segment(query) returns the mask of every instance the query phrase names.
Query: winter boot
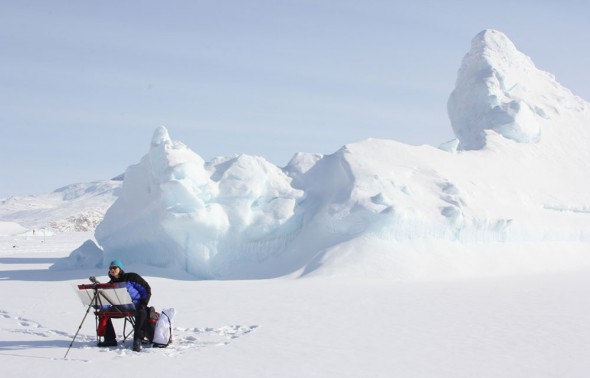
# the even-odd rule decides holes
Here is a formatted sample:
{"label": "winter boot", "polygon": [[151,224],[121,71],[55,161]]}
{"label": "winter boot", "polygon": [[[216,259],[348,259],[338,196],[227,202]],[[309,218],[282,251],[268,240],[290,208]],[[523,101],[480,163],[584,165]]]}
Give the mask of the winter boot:
{"label": "winter boot", "polygon": [[142,343],[141,339],[135,338],[133,344],[133,351],[136,352],[140,352],[142,348]]}
{"label": "winter boot", "polygon": [[115,339],[105,339],[105,340],[98,342],[97,346],[100,347],[108,347],[117,346],[117,340]]}

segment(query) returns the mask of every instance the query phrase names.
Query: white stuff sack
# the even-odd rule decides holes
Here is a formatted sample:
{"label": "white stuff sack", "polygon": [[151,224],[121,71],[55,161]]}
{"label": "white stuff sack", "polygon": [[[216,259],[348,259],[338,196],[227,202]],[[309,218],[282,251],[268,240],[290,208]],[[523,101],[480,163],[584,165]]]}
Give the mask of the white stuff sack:
{"label": "white stuff sack", "polygon": [[163,310],[162,310],[156,323],[154,335],[152,342],[157,346],[166,347],[172,340],[172,334],[173,320],[175,313],[175,308],[168,308]]}

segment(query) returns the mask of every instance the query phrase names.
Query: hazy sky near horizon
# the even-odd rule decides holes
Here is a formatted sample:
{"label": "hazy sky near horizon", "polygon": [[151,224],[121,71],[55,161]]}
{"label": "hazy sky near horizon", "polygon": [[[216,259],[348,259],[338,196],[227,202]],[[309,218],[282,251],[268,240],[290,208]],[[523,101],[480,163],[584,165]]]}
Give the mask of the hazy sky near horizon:
{"label": "hazy sky near horizon", "polygon": [[436,145],[454,138],[445,107],[462,60],[474,35],[487,28],[501,30],[541,69],[554,74],[559,82],[584,99],[590,100],[590,52],[588,48],[590,4],[585,1],[445,1],[382,1],[378,0],[226,1],[219,0],[167,1],[17,1],[9,0],[0,2],[0,128],[0,198],[48,192],[68,184],[113,178],[138,161],[148,150],[153,131],[162,124],[167,127],[173,139],[182,141],[207,161],[217,156],[243,153],[262,156],[278,166],[284,166],[296,152],[333,153],[345,144],[369,138],[393,139],[410,145]]}

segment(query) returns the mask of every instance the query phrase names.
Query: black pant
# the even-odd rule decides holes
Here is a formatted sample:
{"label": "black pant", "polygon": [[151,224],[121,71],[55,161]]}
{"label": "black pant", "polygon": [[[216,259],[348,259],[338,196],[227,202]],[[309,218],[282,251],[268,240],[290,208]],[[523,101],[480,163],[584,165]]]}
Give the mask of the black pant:
{"label": "black pant", "polygon": [[136,307],[135,318],[134,339],[138,339],[143,340],[145,327],[148,316],[148,312],[146,304],[140,304]]}
{"label": "black pant", "polygon": [[[136,308],[134,314],[135,327],[134,328],[134,339],[138,339],[143,340],[144,336],[144,332],[145,326],[147,320],[148,314],[147,306],[144,304],[139,304]],[[111,319],[109,318],[106,325],[105,336],[104,335],[105,340],[116,340],[116,334]]]}

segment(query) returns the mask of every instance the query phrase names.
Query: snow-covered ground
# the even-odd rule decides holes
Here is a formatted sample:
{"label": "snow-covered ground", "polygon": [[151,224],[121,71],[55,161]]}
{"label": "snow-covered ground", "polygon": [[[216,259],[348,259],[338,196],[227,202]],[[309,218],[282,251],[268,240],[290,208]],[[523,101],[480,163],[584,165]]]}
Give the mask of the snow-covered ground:
{"label": "snow-covered ground", "polygon": [[[102,377],[113,372],[143,376],[282,377],[586,377],[590,367],[590,291],[590,271],[586,269],[565,272],[475,279],[403,282],[325,278],[218,281],[197,281],[181,275],[173,276],[154,267],[133,266],[128,269],[143,274],[153,288],[152,304],[158,308],[176,307],[173,344],[165,349],[145,349],[139,354],[131,352],[129,341],[117,347],[105,349],[97,348],[92,314],[86,319],[67,357],[63,358],[84,316],[85,309],[75,292],[75,284],[88,282],[90,274],[105,280],[102,270],[47,270],[51,264],[63,257],[92,235],[87,233],[62,233],[46,237],[27,234],[0,237],[0,272],[2,303],[0,309],[0,359],[4,376],[33,377],[53,377],[76,376]],[[116,322],[115,327],[120,335],[123,322]]]}

